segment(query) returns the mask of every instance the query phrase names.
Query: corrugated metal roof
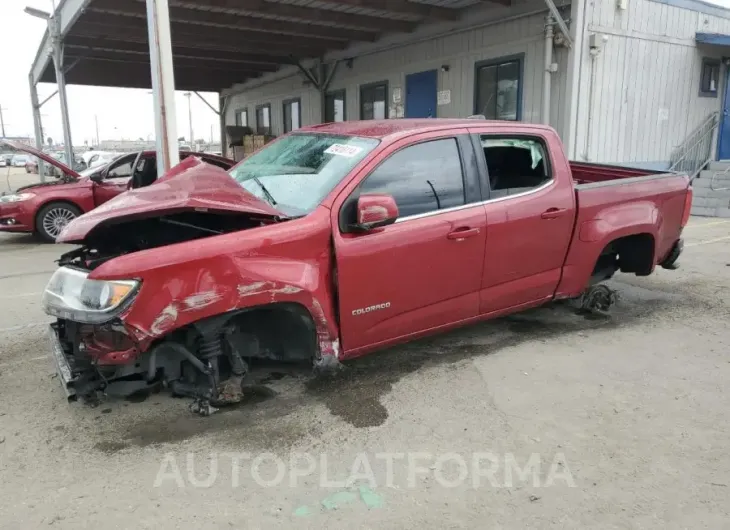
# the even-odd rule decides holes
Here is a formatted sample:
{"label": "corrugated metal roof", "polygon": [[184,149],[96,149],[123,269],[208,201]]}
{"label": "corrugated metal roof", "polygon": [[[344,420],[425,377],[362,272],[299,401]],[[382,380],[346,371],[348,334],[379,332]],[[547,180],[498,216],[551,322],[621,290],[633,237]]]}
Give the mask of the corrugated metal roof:
{"label": "corrugated metal roof", "polygon": [[274,3],[287,4],[313,8],[330,10],[332,11],[357,15],[365,15],[391,19],[392,20],[399,20],[415,22],[422,20],[422,16],[410,14],[386,11],[364,7],[353,6],[318,0],[277,0],[269,3]]}
{"label": "corrugated metal roof", "polygon": [[[238,67],[252,78],[268,70],[266,65],[289,65],[293,59],[320,57],[333,50],[340,50],[357,41],[373,41],[384,35],[415,29],[418,25],[445,20],[457,20],[464,8],[479,4],[481,0],[181,0],[169,0],[174,51],[181,60],[176,66],[176,80],[182,89],[207,90],[226,87],[242,77],[233,70]],[[69,31],[67,54],[78,61],[78,65],[68,73],[67,79],[69,83],[119,86],[145,86],[149,81],[149,68],[139,46],[147,41],[144,0],[92,0]],[[53,69],[45,66],[42,81],[53,81]],[[225,60],[209,55],[217,51],[228,53]],[[270,56],[271,61],[261,59]]]}

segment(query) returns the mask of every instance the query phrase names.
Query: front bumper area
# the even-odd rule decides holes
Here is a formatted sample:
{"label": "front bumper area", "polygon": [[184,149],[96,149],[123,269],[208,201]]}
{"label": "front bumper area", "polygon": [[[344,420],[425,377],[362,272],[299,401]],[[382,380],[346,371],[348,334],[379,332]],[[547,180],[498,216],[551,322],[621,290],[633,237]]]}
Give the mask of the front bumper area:
{"label": "front bumper area", "polygon": [[28,215],[24,208],[18,203],[0,203],[0,232],[33,232],[33,227]]}
{"label": "front bumper area", "polygon": [[50,341],[51,351],[56,367],[58,378],[66,395],[69,400],[75,400],[77,395],[75,385],[79,378],[73,374],[72,361],[65,352],[59,337],[58,324],[53,322],[48,329],[48,336]]}

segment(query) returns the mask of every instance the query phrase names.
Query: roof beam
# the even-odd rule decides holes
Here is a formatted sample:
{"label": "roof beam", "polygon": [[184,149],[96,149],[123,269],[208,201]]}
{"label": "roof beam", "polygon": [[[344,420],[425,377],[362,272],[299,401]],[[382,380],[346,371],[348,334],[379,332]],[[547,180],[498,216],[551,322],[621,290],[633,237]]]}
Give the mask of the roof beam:
{"label": "roof beam", "polygon": [[[199,64],[194,61],[179,61],[175,63],[175,71],[179,70],[183,72],[187,70],[193,70],[197,71],[199,76],[202,72],[206,76],[213,74],[219,77],[231,77],[237,79],[261,74],[266,72],[257,68],[253,68],[249,65],[242,65],[232,68],[222,68],[215,65],[211,65],[201,68]],[[79,60],[79,65],[84,61],[94,61],[94,63],[114,63],[128,65],[143,65],[149,68],[150,62],[137,55],[111,54],[103,54],[92,52],[81,54],[76,52],[68,56]]]}
{"label": "roof beam", "polygon": [[[282,38],[269,34],[248,35],[242,43],[240,33],[225,30],[212,33],[197,31],[186,31],[178,29],[172,33],[173,46],[177,44],[184,46],[193,43],[196,49],[216,50],[240,52],[242,50],[258,53],[268,53],[274,55],[294,55],[300,57],[317,57],[329,49],[344,49],[347,43],[343,41],[322,41],[311,39],[295,46],[286,42],[282,42]],[[118,24],[102,23],[90,23],[83,20],[73,28],[73,32],[66,41],[69,42],[76,38],[113,41],[128,43],[141,43],[148,46],[148,35],[144,28],[137,25],[122,26]]]}
{"label": "roof beam", "polygon": [[[245,77],[255,76],[265,73],[257,69],[243,67],[229,69],[225,69],[212,66],[200,68],[198,64],[194,62],[180,62],[175,64],[175,70],[182,72],[196,70],[198,75],[203,74],[208,78],[209,76],[231,78],[239,79]],[[69,56],[80,60],[79,65],[84,61],[94,61],[95,64],[104,63],[123,64],[125,73],[129,66],[138,65],[143,65],[149,69],[149,61],[146,61],[138,56],[111,55],[103,54],[95,54],[93,53],[81,55],[76,54]]]}
{"label": "roof beam", "polygon": [[[148,64],[136,63],[126,63],[122,69],[115,61],[96,60],[86,58],[67,77],[67,83],[74,84],[131,88],[151,88],[151,72]],[[244,72],[231,72],[205,71],[203,76],[197,67],[176,67],[176,90],[210,91],[215,92],[246,80],[257,77],[256,73],[248,75]],[[53,69],[48,69],[44,75],[42,82],[54,82]]]}
{"label": "roof beam", "polygon": [[378,10],[394,13],[416,16],[423,19],[438,20],[455,20],[459,18],[460,14],[460,10],[452,8],[448,8],[419,3],[411,2],[407,0],[325,0],[326,2],[334,4]]}
{"label": "roof beam", "polygon": [[239,15],[246,16],[277,16],[322,25],[334,24],[356,28],[373,29],[377,31],[408,32],[415,29],[416,24],[408,21],[394,20],[386,18],[368,15],[355,14],[314,7],[305,7],[289,4],[268,2],[264,0],[170,0],[169,5],[194,10],[192,16],[198,16],[210,12],[200,10],[201,7],[216,9],[225,9],[227,17]]}
{"label": "roof beam", "polygon": [[[209,62],[234,63],[243,63],[269,65],[291,64],[293,60],[285,55],[277,56],[226,51],[215,51],[200,49],[196,47],[173,46],[173,54],[174,58],[198,59]],[[77,37],[69,37],[65,45],[66,49],[82,49],[102,51],[107,50],[114,52],[139,54],[149,57],[149,46],[145,43],[123,42],[114,40]]]}
{"label": "roof beam", "polygon": [[[198,67],[201,71],[216,70],[225,72],[229,71],[244,70],[250,73],[261,72],[272,72],[278,69],[280,65],[242,62],[228,62],[224,63],[216,62],[201,62],[198,58],[178,57],[174,57],[174,63],[175,67],[180,66]],[[90,49],[86,48],[72,47],[65,52],[66,56],[70,58],[90,58],[98,60],[103,60],[149,64],[149,53],[142,54],[117,50],[101,49]]]}
{"label": "roof beam", "polygon": [[[239,41],[245,38],[244,32],[260,32],[303,37],[351,41],[376,41],[378,32],[333,27],[260,18],[231,15],[206,11],[193,11],[181,8],[170,8],[170,18],[173,34],[176,27],[182,25],[194,28],[202,26],[206,27],[227,28],[237,31]],[[144,4],[135,2],[116,2],[108,0],[98,0],[92,4],[84,18],[91,21],[98,21],[104,18],[108,19],[110,15],[123,15],[114,17],[114,23],[121,22],[123,17],[144,19],[146,15]]]}

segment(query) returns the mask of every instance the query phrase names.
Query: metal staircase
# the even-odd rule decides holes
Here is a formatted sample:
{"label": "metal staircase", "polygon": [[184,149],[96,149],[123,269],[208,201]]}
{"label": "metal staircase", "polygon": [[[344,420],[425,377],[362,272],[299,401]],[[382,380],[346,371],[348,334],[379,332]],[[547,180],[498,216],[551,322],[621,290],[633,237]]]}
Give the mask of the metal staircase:
{"label": "metal staircase", "polygon": [[697,178],[692,181],[693,190],[694,194],[691,213],[698,216],[719,217],[730,218],[730,162],[710,162],[708,168],[700,172]]}
{"label": "metal staircase", "polygon": [[715,133],[719,124],[719,112],[712,112],[703,121],[672,154],[670,170],[686,173],[690,176],[694,193],[691,215],[718,217],[730,217],[730,162],[711,162]]}

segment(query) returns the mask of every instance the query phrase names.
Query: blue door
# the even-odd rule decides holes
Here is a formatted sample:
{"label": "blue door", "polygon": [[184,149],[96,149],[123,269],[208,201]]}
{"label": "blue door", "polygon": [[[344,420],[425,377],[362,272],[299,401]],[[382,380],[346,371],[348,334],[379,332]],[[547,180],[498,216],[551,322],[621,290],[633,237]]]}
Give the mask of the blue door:
{"label": "blue door", "polygon": [[725,84],[725,93],[723,101],[723,109],[720,118],[720,127],[718,137],[718,159],[723,160],[730,160],[730,82],[730,69],[727,69],[727,76]]}
{"label": "blue door", "polygon": [[433,118],[437,117],[437,88],[438,74],[437,70],[432,70],[423,72],[411,74],[406,77],[406,90],[405,113],[405,118]]}

